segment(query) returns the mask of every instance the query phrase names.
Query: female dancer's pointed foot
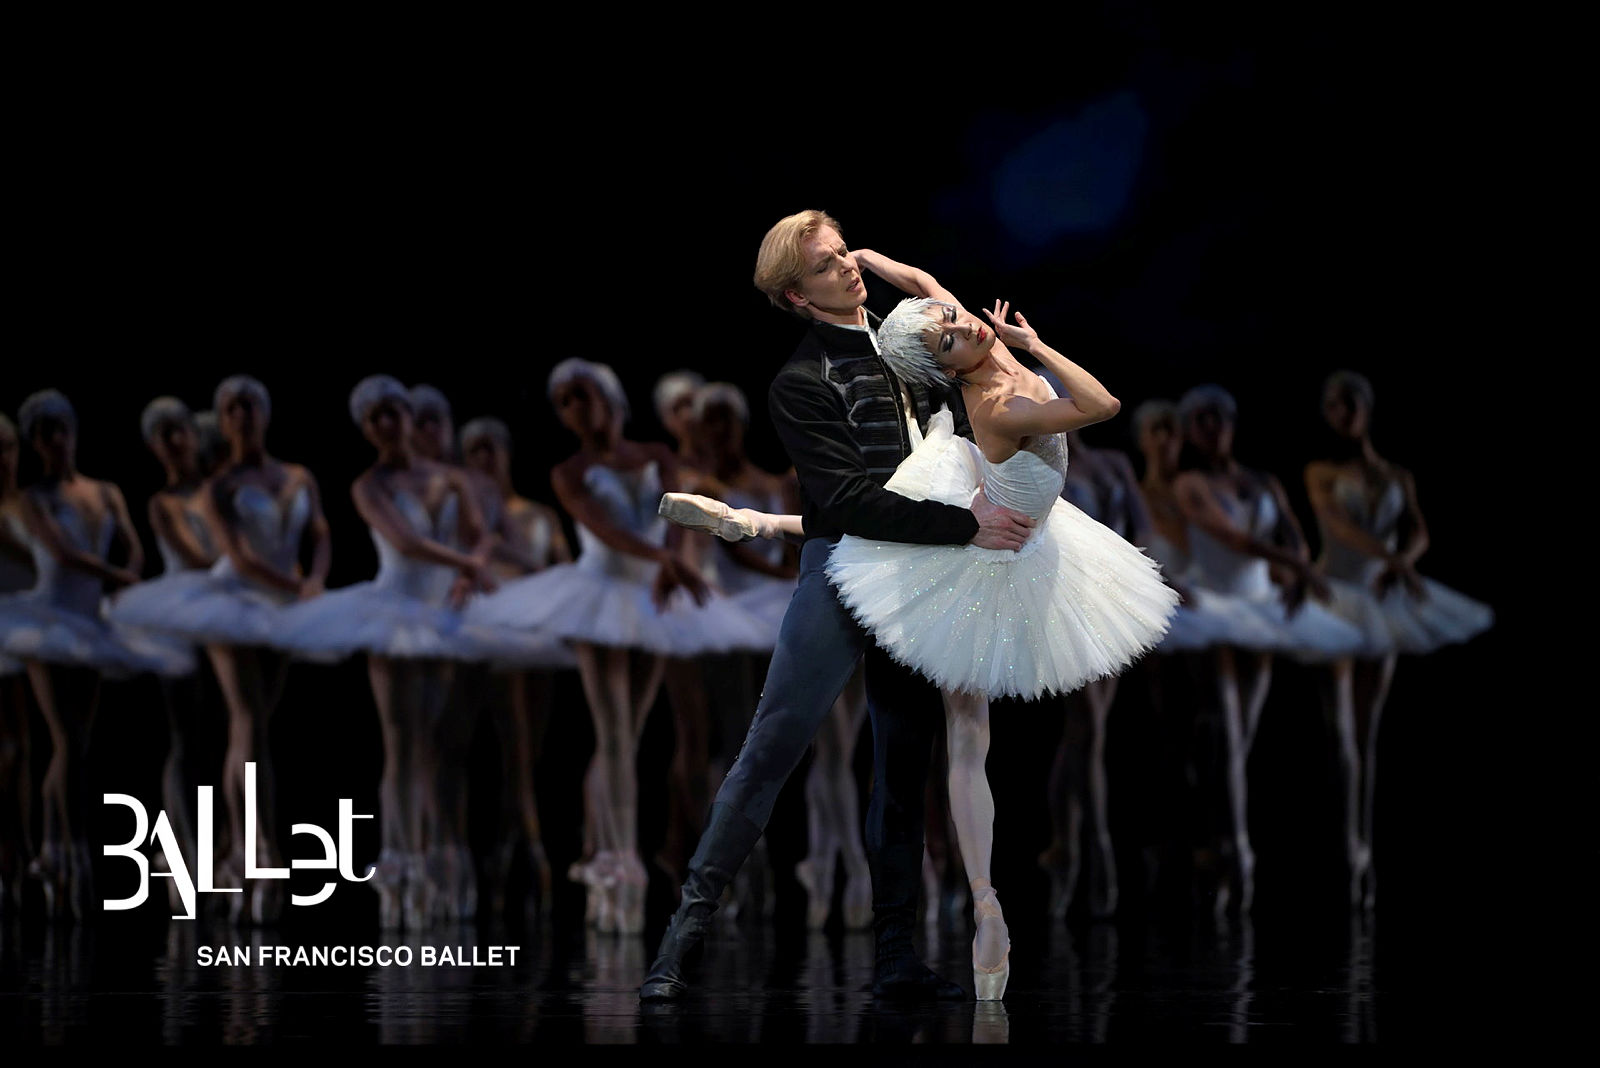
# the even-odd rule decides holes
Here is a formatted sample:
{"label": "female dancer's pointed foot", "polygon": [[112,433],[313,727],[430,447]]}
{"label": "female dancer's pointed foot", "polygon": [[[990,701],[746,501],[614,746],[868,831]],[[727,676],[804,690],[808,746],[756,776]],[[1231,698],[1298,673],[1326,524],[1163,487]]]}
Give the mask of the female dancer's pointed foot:
{"label": "female dancer's pointed foot", "polygon": [[1372,876],[1371,851],[1364,843],[1357,843],[1347,852],[1347,861],[1350,871],[1349,901],[1351,909],[1371,911],[1375,897],[1375,882]]}
{"label": "female dancer's pointed foot", "polygon": [[1079,864],[1077,858],[1060,846],[1054,844],[1038,855],[1037,865],[1048,874],[1050,882],[1047,908],[1049,916],[1054,920],[1065,920],[1071,904],[1077,880]]}
{"label": "female dancer's pointed foot", "polygon": [[616,893],[617,910],[616,929],[618,934],[631,935],[642,933],[644,929],[645,908],[648,886],[648,872],[639,856],[635,854],[622,858],[618,869]]}
{"label": "female dancer's pointed foot", "polygon": [[1100,865],[1095,872],[1095,876],[1091,882],[1090,899],[1091,920],[1102,921],[1113,919],[1118,908],[1119,894],[1115,874],[1107,865]]}
{"label": "female dancer's pointed foot", "polygon": [[541,841],[535,840],[529,844],[529,852],[532,869],[533,882],[539,917],[546,917],[550,915],[553,899],[553,875],[552,868]]}
{"label": "female dancer's pointed foot", "polygon": [[811,930],[820,930],[825,927],[832,910],[831,905],[833,882],[833,871],[831,866],[825,868],[816,864],[808,857],[797,863],[794,869],[795,877],[807,894],[806,927]]}
{"label": "female dancer's pointed foot", "polygon": [[849,870],[844,890],[843,905],[843,916],[845,928],[849,930],[863,930],[870,929],[873,923],[872,890],[870,871],[863,863],[859,870]]}
{"label": "female dancer's pointed foot", "polygon": [[1009,979],[1009,935],[993,886],[974,886],[972,892],[976,930],[973,943],[973,965],[975,998],[979,1001],[999,1001],[1003,996]]}
{"label": "female dancer's pointed foot", "polygon": [[725,502],[695,494],[670,492],[663,494],[658,514],[679,525],[714,534],[730,542],[750,540],[760,536],[760,530],[744,509],[731,509]]}
{"label": "female dancer's pointed foot", "polygon": [[381,930],[392,931],[401,929],[403,921],[403,887],[406,865],[405,857],[393,850],[381,850],[377,860],[367,869],[370,878],[366,881],[379,896],[379,925]]}
{"label": "female dancer's pointed foot", "polygon": [[39,880],[43,891],[47,918],[54,920],[64,918],[70,908],[68,890],[69,875],[67,863],[58,847],[47,843],[29,863],[28,876]]}

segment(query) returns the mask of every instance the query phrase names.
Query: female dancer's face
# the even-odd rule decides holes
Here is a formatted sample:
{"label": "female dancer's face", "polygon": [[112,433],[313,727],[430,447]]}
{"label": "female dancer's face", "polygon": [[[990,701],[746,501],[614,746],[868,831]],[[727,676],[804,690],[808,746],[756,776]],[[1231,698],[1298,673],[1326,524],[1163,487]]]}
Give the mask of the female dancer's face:
{"label": "female dancer's face", "polygon": [[408,419],[411,446],[420,455],[436,461],[443,460],[448,453],[448,443],[453,438],[454,430],[450,419],[441,412],[433,410],[425,410],[421,415]]}
{"label": "female dancer's face", "polygon": [[1346,439],[1359,440],[1367,436],[1370,414],[1364,401],[1352,392],[1341,388],[1328,390],[1324,397],[1323,412],[1326,422],[1335,433]]}
{"label": "female dancer's face", "polygon": [[1177,432],[1175,417],[1168,415],[1148,419],[1140,429],[1139,438],[1139,448],[1146,458],[1165,466],[1175,465],[1181,445],[1181,439]]}
{"label": "female dancer's face", "polygon": [[1197,411],[1188,423],[1188,439],[1204,456],[1211,457],[1231,455],[1234,422],[1215,406],[1208,406]]}
{"label": "female dancer's face", "polygon": [[0,425],[0,484],[13,483],[17,476],[20,457],[19,443],[16,433],[8,426]]}
{"label": "female dancer's face", "polygon": [[187,473],[196,469],[197,439],[188,421],[169,419],[159,422],[147,444],[163,466]]}
{"label": "female dancer's face", "polygon": [[699,424],[699,433],[706,449],[716,457],[744,457],[744,424],[734,409],[726,404],[712,404],[705,409]]}
{"label": "female dancer's face", "polygon": [[509,473],[509,455],[492,436],[484,435],[471,440],[464,451],[463,460],[466,466],[479,471],[499,481]]}
{"label": "female dancer's face", "polygon": [[677,442],[686,442],[694,431],[693,408],[693,393],[686,390],[679,395],[666,409],[663,414],[663,426]]}
{"label": "female dancer's face", "polygon": [[241,444],[247,447],[258,447],[263,443],[268,421],[266,413],[256,399],[244,391],[224,397],[218,413],[219,427],[223,435],[230,443]]}
{"label": "female dancer's face", "polygon": [[948,305],[933,305],[925,313],[932,324],[926,335],[929,350],[946,370],[957,375],[962,375],[974,369],[988,358],[995,341],[993,331],[970,314]]}
{"label": "female dancer's face", "polygon": [[75,447],[75,434],[64,421],[51,417],[42,417],[34,428],[32,442],[34,448],[48,472],[59,472],[70,466]]}
{"label": "female dancer's face", "polygon": [[411,414],[409,408],[394,401],[386,399],[370,406],[363,421],[364,434],[370,443],[380,450],[389,451],[407,444],[412,431]]}
{"label": "female dancer's face", "polygon": [[552,398],[560,421],[571,433],[581,438],[602,432],[607,429],[611,421],[610,407],[595,384],[583,378],[575,378],[559,387]]}

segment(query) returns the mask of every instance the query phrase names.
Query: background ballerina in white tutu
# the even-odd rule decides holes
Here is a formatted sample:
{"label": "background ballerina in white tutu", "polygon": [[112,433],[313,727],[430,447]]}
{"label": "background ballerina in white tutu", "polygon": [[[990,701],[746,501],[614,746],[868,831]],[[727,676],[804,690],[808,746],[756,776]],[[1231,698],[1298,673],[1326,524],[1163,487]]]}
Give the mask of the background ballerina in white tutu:
{"label": "background ballerina in white tutu", "polygon": [[[843,601],[889,653],[941,685],[946,708],[951,814],[973,895],[976,929],[973,951],[974,980],[980,1000],[1000,997],[1008,975],[1009,936],[990,876],[994,807],[984,765],[988,750],[990,697],[1072,691],[1092,680],[1114,674],[1159,641],[1179,596],[1162,581],[1157,565],[1120,537],[1060,497],[1066,469],[1065,433],[1114,416],[1121,405],[1096,378],[1043,342],[1020,314],[1011,319],[1008,301],[984,312],[991,326],[971,315],[931,275],[868,250],[855,251],[857,262],[913,295],[884,319],[877,334],[882,355],[897,375],[940,387],[959,382],[975,441],[957,438],[948,408],[932,418],[927,435],[884,486],[905,496],[967,506],[981,487],[991,501],[1037,520],[1020,551],[885,542],[844,535],[831,552],[827,570]],[[668,495],[661,508],[670,518],[730,537],[803,535],[801,517],[773,515],[689,495]],[[1057,376],[1071,396],[1059,399],[1045,380],[1019,363],[1006,344],[1024,349]]]}
{"label": "background ballerina in white tutu", "polygon": [[[27,701],[27,680],[21,660],[0,655],[0,915],[21,907],[24,872],[33,855],[31,828],[32,773]],[[10,417],[0,411],[0,596],[32,588],[35,579],[30,538],[23,517],[18,475],[22,442]]]}
{"label": "background ballerina in white tutu", "polygon": [[[34,563],[35,584],[27,590],[0,596],[0,655],[22,662],[51,736],[50,764],[41,784],[42,838],[30,872],[43,881],[47,909],[52,916],[87,918],[94,900],[93,861],[89,833],[92,793],[86,775],[86,758],[101,693],[101,679],[145,672],[185,674],[194,669],[194,656],[182,646],[144,640],[108,625],[101,616],[104,586],[123,587],[137,583],[144,553],[121,492],[114,484],[85,476],[76,468],[77,416],[66,396],[51,388],[31,395],[19,409],[20,436],[28,441],[42,462],[43,476],[21,495],[20,502]],[[111,562],[114,552],[125,553],[123,565]]]}
{"label": "background ballerina in white tutu", "polygon": [[1338,741],[1343,823],[1351,906],[1369,910],[1375,906],[1376,880],[1372,859],[1373,819],[1378,728],[1400,653],[1423,654],[1476,636],[1493,624],[1491,608],[1418,574],[1415,564],[1429,547],[1429,532],[1419,505],[1414,478],[1409,471],[1384,459],[1372,445],[1371,422],[1375,396],[1369,379],[1354,372],[1340,370],[1325,380],[1321,414],[1335,437],[1334,454],[1306,465],[1305,483],[1318,524],[1322,549],[1316,565],[1330,587],[1330,609],[1362,630],[1364,645],[1355,657],[1338,659],[1332,666],[1324,686]]}

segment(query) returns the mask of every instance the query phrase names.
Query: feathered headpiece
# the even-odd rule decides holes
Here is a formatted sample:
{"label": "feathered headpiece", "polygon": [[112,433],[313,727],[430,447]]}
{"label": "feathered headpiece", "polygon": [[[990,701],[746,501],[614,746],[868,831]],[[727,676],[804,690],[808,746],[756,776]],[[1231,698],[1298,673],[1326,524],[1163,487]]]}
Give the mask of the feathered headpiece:
{"label": "feathered headpiece", "polygon": [[948,307],[948,303],[928,298],[908,298],[903,300],[882,321],[876,334],[880,352],[894,374],[903,381],[916,381],[928,387],[947,388],[951,380],[927,345],[929,335],[937,329],[937,324],[926,316],[929,307]]}

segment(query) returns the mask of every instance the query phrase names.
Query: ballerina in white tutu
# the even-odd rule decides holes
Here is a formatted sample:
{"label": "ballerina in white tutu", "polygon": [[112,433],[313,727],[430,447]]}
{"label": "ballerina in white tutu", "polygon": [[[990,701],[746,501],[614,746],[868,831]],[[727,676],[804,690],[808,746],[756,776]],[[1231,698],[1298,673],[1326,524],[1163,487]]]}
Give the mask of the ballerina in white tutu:
{"label": "ballerina in white tutu", "polygon": [[[331,560],[331,542],[316,480],[306,467],[278,460],[267,452],[265,439],[271,416],[271,400],[265,385],[248,375],[234,375],[219,383],[213,398],[220,429],[229,446],[229,461],[206,482],[205,505],[213,536],[223,553],[208,571],[185,571],[125,592],[112,606],[112,618],[133,626],[167,631],[204,645],[229,708],[228,744],[222,771],[222,789],[228,812],[228,842],[218,861],[218,886],[240,886],[252,867],[282,867],[276,836],[276,793],[269,736],[270,720],[282,693],[287,658],[273,647],[282,607],[321,595]],[[275,920],[283,904],[283,879],[259,878],[239,896],[229,895],[231,919],[265,923]],[[253,829],[245,826],[246,763],[256,763],[256,820]],[[308,537],[312,545],[310,570],[300,569],[300,546]],[[253,837],[255,850],[247,865],[247,839]]]}
{"label": "ballerina in white tutu", "polygon": [[[43,815],[41,848],[31,871],[43,881],[49,913],[83,919],[93,904],[92,855],[88,834],[91,792],[84,763],[103,678],[146,672],[184,674],[194,669],[194,657],[182,647],[146,641],[108,625],[102,617],[103,585],[125,586],[136,582],[144,554],[119,488],[83,475],[76,467],[77,418],[66,397],[52,389],[30,395],[19,410],[20,431],[42,460],[43,478],[24,492],[21,502],[33,554],[36,582],[30,590],[0,597],[0,653],[23,662],[53,743],[50,765],[42,784]],[[126,551],[125,567],[109,562],[118,542]]]}
{"label": "ballerina in white tutu", "polygon": [[[1222,861],[1213,907],[1219,917],[1232,907],[1247,913],[1253,901],[1255,859],[1248,835],[1246,765],[1270,684],[1273,654],[1284,654],[1306,663],[1328,663],[1355,652],[1362,644],[1361,632],[1318,603],[1329,594],[1327,583],[1312,566],[1305,539],[1281,484],[1270,474],[1243,466],[1232,455],[1237,406],[1231,394],[1217,385],[1203,385],[1187,391],[1177,408],[1185,439],[1181,471],[1174,481],[1174,492],[1188,522],[1191,563],[1186,577],[1205,612],[1238,628],[1238,634],[1215,646],[1215,678],[1220,717],[1225,804],[1227,829],[1221,832],[1216,858],[1201,856],[1202,868]],[[1266,625],[1268,633],[1252,639],[1243,628]],[[1251,669],[1247,687],[1240,679],[1246,663]]]}
{"label": "ballerina in white tutu", "polygon": [[[553,896],[552,871],[543,845],[533,772],[540,757],[551,704],[555,668],[576,668],[576,656],[565,642],[553,642],[549,662],[537,664],[497,663],[497,679],[503,688],[490,703],[501,756],[501,835],[489,865],[491,909],[498,915],[507,913],[509,877],[520,852],[528,860],[539,916],[548,918]],[[501,583],[573,559],[558,513],[551,507],[519,495],[511,480],[512,439],[507,425],[497,418],[481,417],[470,421],[460,431],[460,449],[465,465],[490,477],[498,488],[511,541],[527,555],[528,567],[496,557],[491,560],[492,571]]]}
{"label": "ballerina in white tutu", "polygon": [[[147,515],[156,540],[164,576],[209,569],[219,556],[205,512],[198,437],[189,408],[175,396],[158,396],[141,412],[140,427],[144,442],[164,468],[164,486],[149,498]],[[199,751],[204,728],[215,711],[208,706],[204,681],[198,672],[182,677],[165,677],[160,680],[169,728],[169,744],[162,777],[163,803],[188,871],[195,872],[197,829],[193,808],[198,785],[213,783],[216,762]],[[168,879],[168,898],[176,916],[185,911],[175,881]],[[151,859],[159,871],[167,864],[164,852],[159,852]]]}
{"label": "ballerina in white tutu", "polygon": [[[845,534],[829,554],[828,573],[842,600],[892,656],[941,685],[946,706],[951,816],[973,893],[976,927],[972,961],[979,1000],[1000,997],[1008,974],[1009,938],[990,874],[994,804],[984,769],[989,740],[988,701],[995,697],[1064,693],[1117,672],[1159,642],[1177,599],[1151,559],[1061,497],[1067,463],[1065,433],[1113,416],[1120,404],[1092,375],[1042,342],[1020,314],[1011,324],[1009,303],[996,302],[986,327],[928,274],[867,250],[856,250],[856,260],[913,297],[885,317],[876,336],[883,356],[897,376],[939,387],[959,382],[976,443],[955,436],[948,407],[932,418],[927,435],[884,486],[905,496],[967,506],[978,493],[1037,522],[1018,551],[877,541]],[[672,497],[661,503],[664,515],[730,537],[804,533],[799,517],[767,515],[700,498]],[[1058,377],[1071,396],[1059,399],[1046,380],[1018,363],[1006,345],[1019,345]]]}
{"label": "ballerina in white tutu", "polygon": [[1366,641],[1354,657],[1334,662],[1326,688],[1339,742],[1345,845],[1352,906],[1370,910],[1375,906],[1375,874],[1371,860],[1378,727],[1399,654],[1425,654],[1448,644],[1467,641],[1493,624],[1493,609],[1417,573],[1415,564],[1429,546],[1429,534],[1419,506],[1412,474],[1379,456],[1370,437],[1374,392],[1367,377],[1343,370],[1330,376],[1323,387],[1322,413],[1340,444],[1337,456],[1309,463],[1304,480],[1318,523],[1322,549],[1317,565],[1331,587],[1330,609],[1360,629]]}
{"label": "ballerina in white tutu", "polygon": [[[638,851],[636,751],[645,718],[661,682],[661,656],[689,657],[750,646],[753,620],[727,598],[712,595],[678,539],[654,513],[662,490],[678,486],[676,457],[664,445],[633,442],[621,436],[629,407],[621,384],[609,367],[572,357],[551,371],[547,389],[562,423],[579,441],[579,451],[552,470],[551,480],[561,504],[576,521],[581,549],[578,559],[508,583],[469,606],[468,618],[488,625],[554,631],[573,643],[596,737],[596,751],[586,778],[586,854],[569,872],[589,888],[590,919],[603,929],[636,934],[642,927],[647,872]],[[644,682],[637,685],[630,670],[631,652],[646,655]]]}
{"label": "ballerina in white tutu", "polygon": [[[21,909],[24,873],[34,853],[31,840],[31,750],[27,703],[27,678],[21,661],[0,654],[0,914]],[[31,542],[22,513],[22,495],[18,483],[21,442],[11,418],[0,411],[0,596],[32,588],[35,580]]]}

